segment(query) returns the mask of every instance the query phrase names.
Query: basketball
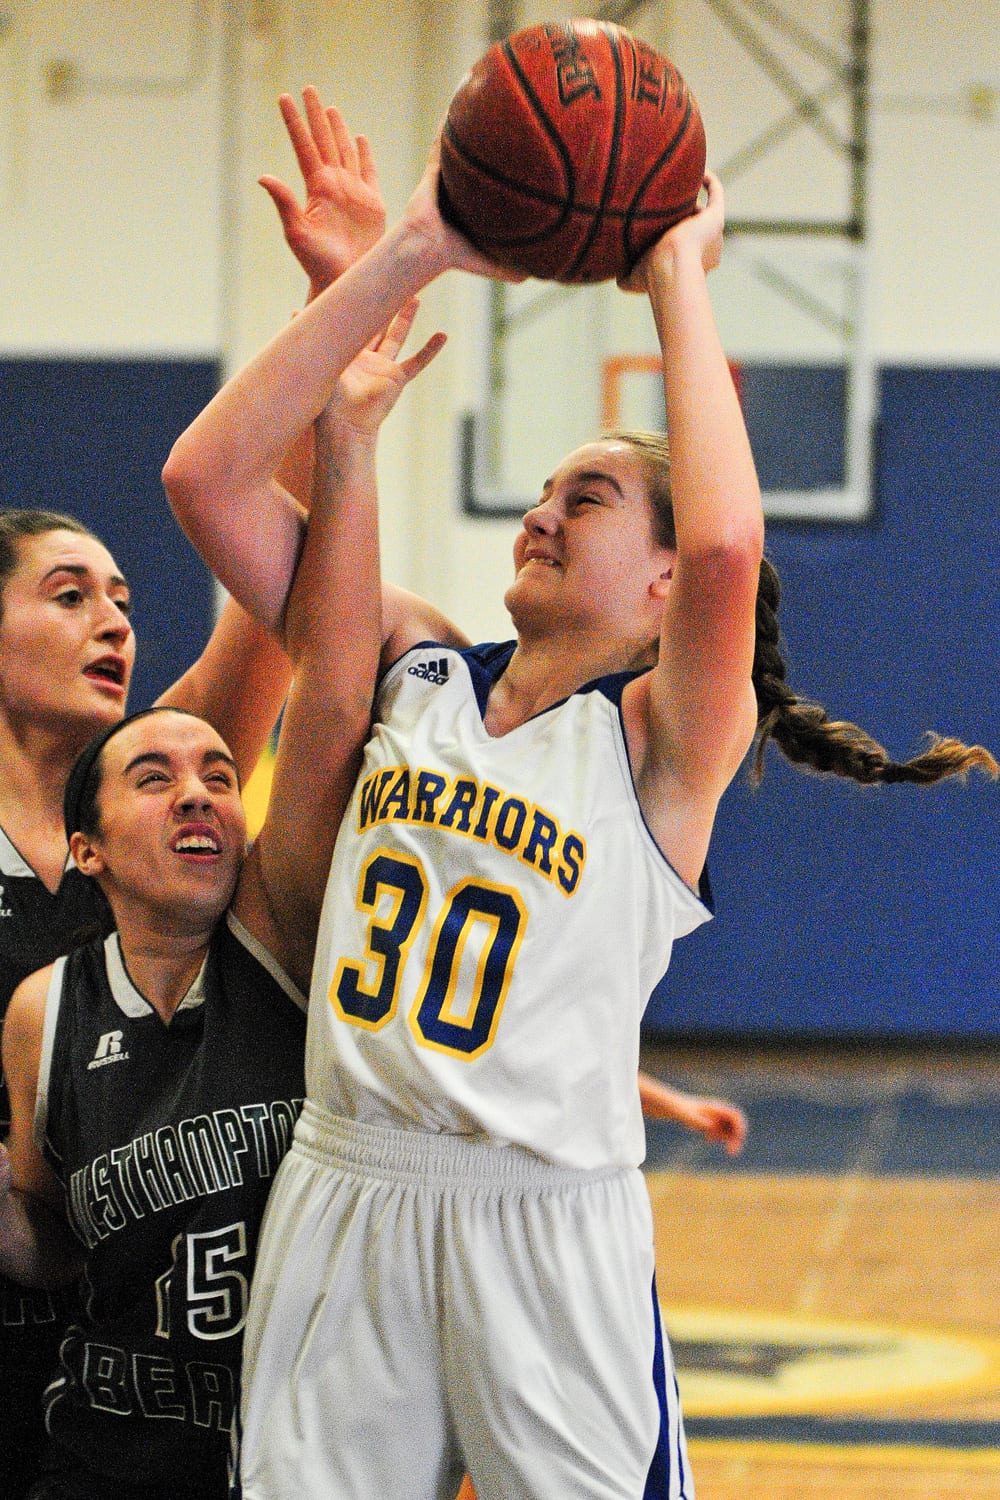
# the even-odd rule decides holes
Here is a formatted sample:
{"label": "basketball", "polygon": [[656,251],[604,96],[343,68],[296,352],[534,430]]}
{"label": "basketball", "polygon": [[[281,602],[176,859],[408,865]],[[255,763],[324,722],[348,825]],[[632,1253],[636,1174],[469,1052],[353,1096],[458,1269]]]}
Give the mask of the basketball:
{"label": "basketball", "polygon": [[706,148],[703,124],[694,97],[669,59],[616,24],[587,19],[529,26],[492,45],[473,67],[451,98],[442,133],[439,197],[442,215],[495,263],[536,277],[572,284],[624,277],[667,228],[694,211],[705,172]]}

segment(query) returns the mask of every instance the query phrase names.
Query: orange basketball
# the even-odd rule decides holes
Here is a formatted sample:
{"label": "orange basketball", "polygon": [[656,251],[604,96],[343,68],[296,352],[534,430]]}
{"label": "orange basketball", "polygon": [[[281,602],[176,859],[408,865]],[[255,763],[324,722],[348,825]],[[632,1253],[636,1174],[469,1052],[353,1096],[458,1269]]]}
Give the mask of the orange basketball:
{"label": "orange basketball", "polygon": [[490,47],[456,90],[447,112],[441,144],[440,203],[444,216],[495,262],[536,277],[574,283],[622,277],[672,224],[694,211],[705,172],[706,147],[703,124],[695,100],[669,59],[616,24],[587,19],[529,26]]}

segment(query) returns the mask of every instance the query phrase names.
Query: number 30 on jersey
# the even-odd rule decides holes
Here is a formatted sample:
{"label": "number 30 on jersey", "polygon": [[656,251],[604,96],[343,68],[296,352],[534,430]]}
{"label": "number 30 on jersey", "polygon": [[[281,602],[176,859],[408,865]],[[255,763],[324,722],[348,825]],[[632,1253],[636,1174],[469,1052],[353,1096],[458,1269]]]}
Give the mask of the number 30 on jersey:
{"label": "number 30 on jersey", "polygon": [[[511,888],[464,879],[451,889],[433,922],[424,969],[408,1019],[409,1026],[420,1045],[468,1059],[481,1055],[493,1044],[528,916],[520,895]],[[359,881],[358,906],[367,918],[365,953],[360,963],[341,958],[330,986],[329,999],[341,1019],[372,1031],[381,1030],[395,1015],[409,952],[428,917],[428,886],[421,863],[405,854],[379,849],[368,858]]]}

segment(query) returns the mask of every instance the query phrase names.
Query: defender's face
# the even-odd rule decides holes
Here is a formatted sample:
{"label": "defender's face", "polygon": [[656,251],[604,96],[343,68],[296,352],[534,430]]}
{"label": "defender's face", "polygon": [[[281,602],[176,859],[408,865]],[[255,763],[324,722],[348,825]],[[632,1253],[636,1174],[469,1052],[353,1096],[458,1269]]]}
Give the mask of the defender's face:
{"label": "defender's face", "polygon": [[135,640],[129,620],[129,589],[109,552],[96,539],[61,529],[19,541],[19,564],[4,586],[0,622],[0,709],[16,727],[41,726],[56,734],[62,731],[81,744],[123,715],[135,656]]}
{"label": "defender's face", "polygon": [[102,754],[98,833],[90,837],[75,833],[72,848],[84,873],[98,875],[114,908],[121,900],[138,902],[161,913],[170,927],[214,923],[231,902],[245,853],[246,824],[235,765],[225,743],[207,722],[181,713],[155,713],[125,727],[109,741]]}

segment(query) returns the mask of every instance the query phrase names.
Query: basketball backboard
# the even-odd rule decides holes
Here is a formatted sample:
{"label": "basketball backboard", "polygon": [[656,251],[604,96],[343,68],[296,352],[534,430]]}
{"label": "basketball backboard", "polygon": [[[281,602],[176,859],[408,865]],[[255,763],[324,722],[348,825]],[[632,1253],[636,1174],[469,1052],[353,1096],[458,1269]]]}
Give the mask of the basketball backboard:
{"label": "basketball backboard", "polygon": [[[737,380],[769,516],[791,520],[865,520],[872,506],[871,472],[878,389],[871,352],[864,193],[867,30],[867,0],[786,0],[781,10],[769,0],[689,0],[671,7],[620,4],[602,11],[674,58],[698,98],[709,135],[709,163],[719,171],[727,191],[727,240],[723,263],[709,281],[718,325]],[[605,426],[663,426],[663,400],[651,321],[645,299],[625,296],[614,287],[566,288],[531,281],[521,287],[493,285],[482,292],[482,359],[478,391],[462,421],[462,506],[470,514],[501,515],[520,512],[530,503],[552,462]],[[525,5],[517,25],[540,19]]]}

